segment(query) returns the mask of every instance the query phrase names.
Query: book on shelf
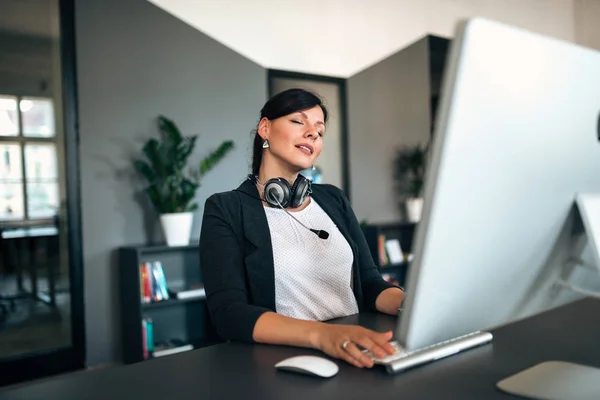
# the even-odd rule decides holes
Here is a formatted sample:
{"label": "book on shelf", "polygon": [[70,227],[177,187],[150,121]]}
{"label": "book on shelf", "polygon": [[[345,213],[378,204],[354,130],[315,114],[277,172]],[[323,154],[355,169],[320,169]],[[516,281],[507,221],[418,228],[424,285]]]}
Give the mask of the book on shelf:
{"label": "book on shelf", "polygon": [[141,301],[143,303],[151,303],[170,299],[166,280],[162,264],[159,260],[153,262],[145,262],[140,265],[140,279]]}
{"label": "book on shelf", "polygon": [[142,335],[143,357],[145,359],[150,359],[154,351],[154,324],[152,318],[142,318]]}
{"label": "book on shelf", "polygon": [[378,237],[378,248],[379,264],[381,265],[385,265],[389,263],[387,252],[385,248],[386,236],[383,234],[379,234]]}
{"label": "book on shelf", "polygon": [[173,338],[165,341],[158,342],[154,344],[154,349],[152,355],[153,358],[156,358],[169,355],[187,351],[194,349],[193,344],[187,343],[180,339]]}
{"label": "book on shelf", "polygon": [[179,353],[191,350],[193,350],[193,346],[190,344],[186,344],[178,346],[164,346],[156,345],[153,355],[154,358],[170,355]]}
{"label": "book on shelf", "polygon": [[392,238],[388,239],[385,234],[378,234],[378,252],[379,264],[380,266],[393,265],[397,265],[406,262],[412,261],[413,255],[409,253],[404,253],[398,238]]}
{"label": "book on shelf", "polygon": [[179,339],[172,339],[165,342],[155,342],[154,327],[154,321],[150,318],[142,318],[142,339],[143,357],[145,360],[178,353],[194,349],[193,344],[186,343]]}
{"label": "book on shelf", "polygon": [[385,241],[385,245],[387,256],[388,254],[388,259],[391,264],[398,264],[404,262],[404,257],[402,251],[399,240],[395,238],[393,239],[389,239]]}
{"label": "book on shelf", "polygon": [[198,298],[206,298],[205,288],[201,285],[193,285],[187,288],[173,289],[170,290],[170,294],[174,297],[181,300],[185,299]]}

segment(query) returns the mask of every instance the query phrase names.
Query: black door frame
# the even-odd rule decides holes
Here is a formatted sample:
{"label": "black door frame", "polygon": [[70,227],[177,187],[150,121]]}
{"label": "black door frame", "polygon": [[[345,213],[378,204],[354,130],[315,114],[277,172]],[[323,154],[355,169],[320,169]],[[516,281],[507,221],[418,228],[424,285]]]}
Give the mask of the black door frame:
{"label": "black door frame", "polygon": [[340,121],[340,129],[342,172],[342,189],[350,201],[350,177],[348,129],[347,110],[347,94],[346,79],[319,75],[280,70],[272,69],[267,69],[268,98],[274,95],[273,90],[273,80],[279,78],[312,81],[330,83],[336,84],[339,89]]}
{"label": "black door frame", "polygon": [[59,0],[60,28],[63,110],[65,137],[67,196],[67,210],[70,290],[71,322],[71,347],[53,349],[0,360],[0,386],[77,370],[85,368],[85,354],[86,350],[83,285],[83,261],[81,233],[79,149],[75,37],[75,7],[74,0]]}

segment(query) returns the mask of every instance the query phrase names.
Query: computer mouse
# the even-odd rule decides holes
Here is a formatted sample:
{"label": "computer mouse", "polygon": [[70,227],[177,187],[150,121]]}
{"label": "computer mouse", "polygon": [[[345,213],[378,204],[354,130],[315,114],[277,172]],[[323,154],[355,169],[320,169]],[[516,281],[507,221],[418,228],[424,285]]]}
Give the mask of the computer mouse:
{"label": "computer mouse", "polygon": [[339,369],[338,365],[328,359],[321,357],[309,355],[303,355],[299,356],[295,356],[283,360],[274,365],[277,369],[315,376],[326,378],[330,378],[338,373]]}

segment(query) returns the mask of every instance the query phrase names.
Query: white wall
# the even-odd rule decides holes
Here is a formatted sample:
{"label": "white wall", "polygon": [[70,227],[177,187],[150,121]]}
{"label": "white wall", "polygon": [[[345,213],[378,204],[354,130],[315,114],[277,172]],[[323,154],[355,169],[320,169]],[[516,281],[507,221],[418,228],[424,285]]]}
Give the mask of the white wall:
{"label": "white wall", "polygon": [[456,23],[460,19],[476,16],[486,17],[568,41],[574,41],[573,0],[325,0],[306,0],[302,2],[262,0],[195,1],[185,0],[149,0],[189,24],[264,67],[342,77],[349,77],[404,48],[425,34],[452,37]]}
{"label": "white wall", "polygon": [[396,148],[401,145],[412,145],[425,142],[429,139],[430,125],[428,40],[425,38],[378,64],[350,78],[347,85],[351,190],[351,198],[353,206],[359,220],[366,219],[370,222],[386,222],[401,219],[398,197],[393,188],[393,171],[392,164]]}

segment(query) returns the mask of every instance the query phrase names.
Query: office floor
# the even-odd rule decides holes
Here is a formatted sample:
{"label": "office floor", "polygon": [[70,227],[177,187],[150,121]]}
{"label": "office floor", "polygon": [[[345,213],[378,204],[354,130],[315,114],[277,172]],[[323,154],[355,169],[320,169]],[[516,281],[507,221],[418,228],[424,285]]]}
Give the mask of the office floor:
{"label": "office floor", "polygon": [[[71,340],[70,307],[70,296],[66,282],[59,282],[58,286],[59,290],[56,296],[56,307],[52,307],[40,301],[36,301],[31,298],[24,298],[15,300],[15,309],[0,318],[0,358],[22,355],[54,348],[68,346]],[[17,293],[16,277],[4,275],[0,277],[0,293],[5,295]],[[39,286],[41,293],[48,287],[46,278],[40,277]],[[8,305],[7,301],[0,301],[2,304]],[[26,280],[24,289],[28,289],[27,284]]]}

